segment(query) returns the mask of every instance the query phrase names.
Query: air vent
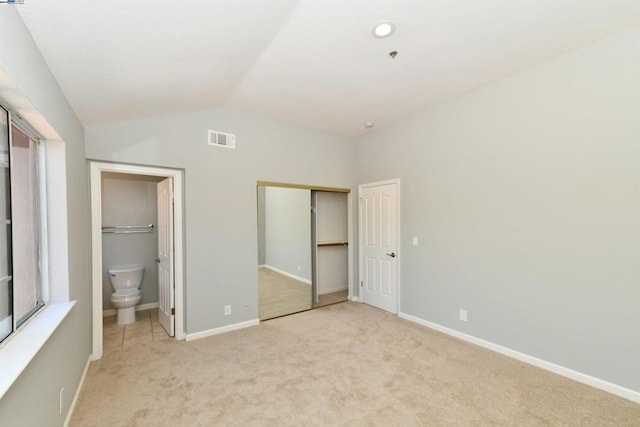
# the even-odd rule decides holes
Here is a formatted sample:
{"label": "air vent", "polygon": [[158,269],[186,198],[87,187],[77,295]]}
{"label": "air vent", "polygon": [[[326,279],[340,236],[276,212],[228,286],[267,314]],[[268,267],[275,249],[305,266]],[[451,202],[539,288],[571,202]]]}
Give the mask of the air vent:
{"label": "air vent", "polygon": [[210,130],[208,132],[208,144],[210,145],[222,147],[227,148],[235,149],[235,135],[233,134],[222,132]]}

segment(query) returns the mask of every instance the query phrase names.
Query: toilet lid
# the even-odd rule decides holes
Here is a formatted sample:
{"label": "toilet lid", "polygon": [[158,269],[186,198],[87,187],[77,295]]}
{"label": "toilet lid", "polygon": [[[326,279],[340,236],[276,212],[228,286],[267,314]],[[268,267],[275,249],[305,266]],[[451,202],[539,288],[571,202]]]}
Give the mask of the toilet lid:
{"label": "toilet lid", "polygon": [[112,297],[121,297],[134,296],[140,294],[140,290],[138,289],[123,289],[125,290],[120,290],[113,293]]}

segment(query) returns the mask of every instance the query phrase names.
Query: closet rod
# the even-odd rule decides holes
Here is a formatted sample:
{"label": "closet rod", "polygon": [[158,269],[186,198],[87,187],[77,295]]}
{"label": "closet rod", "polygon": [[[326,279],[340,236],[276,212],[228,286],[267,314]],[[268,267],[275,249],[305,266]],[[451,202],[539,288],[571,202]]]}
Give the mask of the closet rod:
{"label": "closet rod", "polygon": [[103,230],[102,233],[105,234],[111,233],[112,234],[126,234],[145,233],[150,233],[153,231],[151,230],[106,230],[108,231]]}
{"label": "closet rod", "polygon": [[154,226],[152,223],[147,225],[132,225],[110,226],[102,226],[102,232],[105,233],[123,234],[134,233],[149,233],[153,232]]}
{"label": "closet rod", "polygon": [[339,246],[348,246],[348,242],[333,242],[331,243],[318,243],[317,246],[320,247]]}

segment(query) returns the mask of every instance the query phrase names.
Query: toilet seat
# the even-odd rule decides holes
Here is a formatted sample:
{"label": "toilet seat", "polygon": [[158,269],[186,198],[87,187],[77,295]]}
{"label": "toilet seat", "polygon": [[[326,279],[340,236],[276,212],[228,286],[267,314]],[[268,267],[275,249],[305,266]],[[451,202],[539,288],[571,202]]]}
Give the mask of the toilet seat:
{"label": "toilet seat", "polygon": [[120,297],[133,296],[137,295],[141,293],[141,289],[132,288],[134,289],[126,289],[115,291],[112,295],[112,297]]}
{"label": "toilet seat", "polygon": [[112,294],[110,299],[113,305],[115,305],[119,308],[133,306],[140,302],[141,298],[141,289],[128,289],[126,290],[117,291]]}

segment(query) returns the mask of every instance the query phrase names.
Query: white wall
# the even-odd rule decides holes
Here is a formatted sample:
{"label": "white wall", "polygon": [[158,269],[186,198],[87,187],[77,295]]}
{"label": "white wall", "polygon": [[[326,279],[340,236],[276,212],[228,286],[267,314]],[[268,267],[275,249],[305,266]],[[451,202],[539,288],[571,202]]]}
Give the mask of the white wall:
{"label": "white wall", "polygon": [[266,265],[298,277],[311,283],[311,191],[302,189],[271,187],[265,187],[265,219]]}
{"label": "white wall", "polygon": [[[0,419],[3,425],[21,426],[38,425],[62,425],[90,353],[91,343],[89,256],[89,211],[86,166],[84,147],[84,131],[36,47],[30,35],[13,7],[4,5],[0,10],[0,95],[11,108],[18,109],[28,122],[50,139],[64,141],[64,150],[56,150],[57,154],[64,152],[66,168],[66,213],[68,251],[62,247],[51,247],[50,262],[63,259],[69,264],[65,266],[54,265],[55,276],[68,275],[68,295],[78,303],[0,401]],[[58,413],[58,395],[61,388],[65,389],[65,399],[62,414]],[[64,203],[65,197],[58,197],[49,203]],[[55,252],[68,252],[68,257]],[[52,208],[56,213],[65,209]],[[49,234],[55,234],[59,229]]]}
{"label": "white wall", "polygon": [[[257,318],[257,208],[256,181],[266,181],[347,188],[353,188],[353,154],[355,149],[352,139],[221,108],[105,125],[90,126],[86,130],[87,158],[101,160],[185,169],[185,191],[186,325],[189,334]],[[237,133],[236,150],[207,146],[208,129]],[[224,316],[224,304],[232,305],[232,315]]]}
{"label": "white wall", "polygon": [[109,310],[113,308],[110,301],[113,290],[108,274],[108,270],[113,267],[136,264],[143,265],[145,269],[141,286],[142,296],[140,304],[158,303],[158,268],[155,259],[158,255],[157,216],[157,182],[162,178],[116,173],[103,173],[102,178],[102,223],[107,226],[126,225],[142,225],[153,224],[154,228],[152,233],[131,233],[125,234],[103,233],[102,237],[103,255],[103,310]]}
{"label": "white wall", "polygon": [[[640,117],[640,26],[485,87],[358,139],[358,181],[362,183],[401,177],[401,262],[402,276],[401,311],[640,392],[640,270],[638,260],[640,253]],[[468,323],[458,321],[459,308],[468,310]],[[420,246],[411,246],[412,235],[420,238]]]}

